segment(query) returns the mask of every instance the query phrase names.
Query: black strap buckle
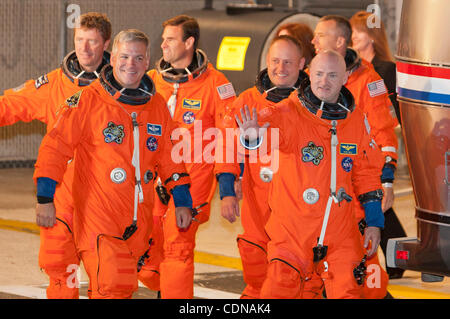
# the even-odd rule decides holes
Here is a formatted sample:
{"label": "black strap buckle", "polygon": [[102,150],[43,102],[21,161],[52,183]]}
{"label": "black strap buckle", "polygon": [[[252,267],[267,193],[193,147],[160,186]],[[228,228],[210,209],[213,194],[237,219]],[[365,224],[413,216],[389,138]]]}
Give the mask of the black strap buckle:
{"label": "black strap buckle", "polygon": [[362,285],[364,282],[366,276],[366,272],[367,268],[365,264],[367,257],[365,254],[359,265],[354,268],[353,273],[358,285]]}
{"label": "black strap buckle", "polygon": [[125,230],[122,236],[123,240],[127,240],[128,239],[136,232],[137,228],[136,221],[133,221],[133,223],[125,229]]}

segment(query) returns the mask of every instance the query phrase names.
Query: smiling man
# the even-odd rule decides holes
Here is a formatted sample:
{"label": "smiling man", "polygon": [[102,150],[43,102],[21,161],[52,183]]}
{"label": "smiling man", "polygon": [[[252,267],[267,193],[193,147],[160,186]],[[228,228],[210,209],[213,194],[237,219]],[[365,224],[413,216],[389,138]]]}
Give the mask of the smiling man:
{"label": "smiling man", "polygon": [[[171,158],[172,143],[169,135],[176,126],[172,120],[162,97],[156,92],[153,81],[145,74],[149,63],[149,40],[143,32],[133,29],[120,32],[115,38],[111,58],[111,65],[102,69],[99,80],[75,94],[62,105],[57,125],[45,136],[40,148],[34,175],[39,196],[46,199],[45,203],[38,203],[36,210],[38,225],[51,228],[55,222],[55,209],[53,202],[55,186],[60,183],[66,168],[68,159],[75,158],[75,167],[73,184],[74,212],[74,240],[90,281],[89,298],[131,298],[138,285],[137,277],[138,263],[147,250],[152,226],[153,183],[158,165],[158,175],[162,177],[168,190],[173,194],[175,205],[174,219],[177,227],[185,229],[190,225],[192,201],[189,191],[190,179],[183,164],[175,164]],[[147,129],[149,125],[159,128],[158,135]]]}
{"label": "smiling man", "polygon": [[[327,50],[335,50],[344,57],[349,76],[345,86],[353,95],[356,107],[361,109],[365,115],[375,142],[384,153],[385,163],[380,168],[384,196],[382,206],[384,212],[389,211],[394,202],[394,194],[393,185],[398,156],[397,152],[398,144],[397,137],[394,130],[398,123],[394,109],[388,95],[384,82],[371,63],[361,58],[356,51],[349,47],[352,35],[352,29],[349,20],[339,15],[329,15],[321,18],[316,26],[312,43],[318,53]],[[367,260],[367,264],[374,264],[382,271],[382,284],[380,289],[365,289],[368,298],[383,298],[387,293],[388,275],[379,265],[378,257],[375,255]],[[364,213],[361,205],[355,205],[355,213],[356,223],[360,225],[361,232],[364,236]]]}
{"label": "smiling man", "polygon": [[[189,132],[188,143],[194,147],[184,152],[181,157],[191,159],[185,160],[187,170],[192,178],[191,192],[194,207],[201,206],[201,210],[187,231],[181,232],[175,227],[172,201],[158,203],[154,213],[155,219],[155,226],[150,249],[150,259],[139,274],[141,282],[151,289],[160,290],[162,298],[193,298],[194,262],[194,250],[197,230],[200,224],[209,220],[211,204],[217,180],[219,184],[222,215],[234,222],[239,210],[239,205],[234,192],[234,182],[239,173],[239,166],[234,163],[214,162],[215,158],[210,161],[204,158],[203,151],[208,148],[209,140],[203,137],[206,131],[223,129],[221,120],[227,107],[230,107],[235,98],[234,88],[225,75],[215,69],[209,61],[205,52],[198,48],[200,29],[198,22],[192,16],[180,15],[164,21],[161,47],[163,55],[156,65],[156,69],[150,70],[148,74],[154,81],[158,92],[163,96],[172,117],[181,129]],[[223,137],[226,131],[221,130]],[[221,144],[215,140],[216,146]]]}
{"label": "smiling man", "polygon": [[[275,168],[270,163],[259,161],[255,164],[246,156],[242,168],[242,193],[241,222],[244,232],[238,236],[237,241],[243,268],[243,275],[246,286],[240,297],[245,298],[259,298],[261,287],[266,277],[267,271],[267,245],[269,238],[264,229],[271,212],[268,202],[268,198],[271,181]],[[303,80],[308,77],[306,73],[302,71],[305,62],[302,45],[294,38],[290,36],[284,35],[273,39],[266,58],[267,69],[262,70],[258,75],[255,86],[241,93],[233,104],[233,112],[238,114],[240,109],[246,105],[250,108],[255,108],[259,112],[269,109],[279,102],[289,97],[290,94],[298,88]],[[233,116],[228,116],[233,121],[225,126],[231,126],[235,125]],[[273,153],[274,158],[279,153]],[[273,159],[274,165],[277,160]]]}
{"label": "smiling man", "polygon": [[149,62],[149,53],[144,42],[132,41],[124,41],[120,42],[120,38],[118,38],[114,41],[116,42],[112,52],[111,62],[114,78],[122,87],[130,89],[137,89],[141,82],[143,76],[148,68]]}
{"label": "smiling man", "polygon": [[[75,53],[82,68],[85,72],[91,73],[97,71],[105,51],[109,45],[110,40],[105,38],[101,31],[95,28],[90,28],[89,23],[85,22],[83,26],[83,23],[79,28],[75,29],[74,40]],[[109,31],[109,37],[111,32]]]}
{"label": "smiling man", "polygon": [[[355,275],[364,254],[357,227],[353,217],[353,201],[358,201],[363,205],[368,226],[364,246],[372,241],[372,247],[366,251],[368,255],[373,255],[379,243],[380,231],[384,224],[381,202],[382,195],[379,174],[381,152],[370,145],[370,136],[364,124],[364,116],[360,109],[355,107],[352,95],[343,85],[347,80],[348,75],[343,57],[335,51],[327,50],[316,55],[310,63],[310,80],[304,80],[298,90],[287,98],[264,112],[260,112],[259,120],[266,123],[261,128],[255,108],[252,117],[247,105],[242,112],[242,119],[236,118],[243,135],[249,130],[261,133],[250,139],[260,138],[266,127],[279,128],[279,150],[293,156],[280,158],[279,172],[273,176],[269,197],[271,213],[265,228],[270,240],[267,245],[268,266],[267,275],[261,289],[260,298],[315,298],[310,289],[311,280],[320,288],[325,285],[328,298],[362,298],[361,279]],[[339,150],[346,145],[357,145],[357,150],[345,154]]]}

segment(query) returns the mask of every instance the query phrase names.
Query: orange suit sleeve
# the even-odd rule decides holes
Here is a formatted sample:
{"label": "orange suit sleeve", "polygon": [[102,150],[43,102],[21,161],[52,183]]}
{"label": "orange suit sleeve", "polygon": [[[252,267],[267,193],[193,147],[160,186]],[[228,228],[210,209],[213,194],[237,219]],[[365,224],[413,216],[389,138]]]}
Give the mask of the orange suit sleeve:
{"label": "orange suit sleeve", "polygon": [[[359,144],[359,148],[358,154],[354,162],[354,168],[352,171],[352,182],[356,196],[358,197],[363,194],[382,189],[380,177],[381,173],[381,168],[383,165],[383,156],[378,146],[371,142],[372,140],[366,127],[364,128],[360,143]],[[362,120],[363,116],[361,116]]]}
{"label": "orange suit sleeve", "polygon": [[383,80],[371,67],[366,74],[363,81],[360,82],[362,92],[361,101],[363,108],[367,116],[371,129],[371,133],[384,155],[385,156],[389,156],[395,160],[397,160],[398,156],[397,152],[398,146],[398,140],[394,130],[398,123],[397,119],[387,92],[380,94],[377,93],[377,88],[381,85],[385,86]]}
{"label": "orange suit sleeve", "polygon": [[53,72],[42,76],[35,80],[29,80],[15,88],[6,90],[3,96],[0,97],[0,126],[12,125],[20,121],[27,122],[34,120],[38,120],[47,124],[48,120],[47,112],[48,108],[47,106],[54,80]]}
{"label": "orange suit sleeve", "polygon": [[227,159],[227,149],[230,150],[229,146],[226,145],[232,141],[227,141],[227,134],[230,135],[230,130],[231,128],[226,125],[227,121],[224,120],[232,105],[236,98],[234,89],[232,83],[221,73],[216,70],[213,74],[214,78],[213,98],[214,108],[212,108],[214,111],[215,126],[219,131],[216,145],[216,159],[214,169],[214,174],[217,175],[223,173],[230,173],[237,177],[240,173],[240,169],[235,155],[233,160]]}
{"label": "orange suit sleeve", "polygon": [[53,128],[44,137],[40,146],[37,160],[35,166],[35,171],[33,177],[35,181],[40,177],[48,177],[60,183],[66,169],[68,161],[73,158],[75,149],[81,140],[86,121],[86,117],[87,103],[82,99],[83,95],[83,89],[73,95],[62,107],[57,120]]}

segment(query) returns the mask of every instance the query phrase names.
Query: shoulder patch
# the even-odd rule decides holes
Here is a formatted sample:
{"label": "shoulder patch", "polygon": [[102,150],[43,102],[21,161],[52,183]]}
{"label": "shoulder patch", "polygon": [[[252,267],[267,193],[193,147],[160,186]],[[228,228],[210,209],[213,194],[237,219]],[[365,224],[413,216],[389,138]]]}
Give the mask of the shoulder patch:
{"label": "shoulder patch", "polygon": [[376,81],[375,81],[368,84],[367,85],[369,93],[371,97],[375,97],[388,92],[387,91],[387,90],[383,80],[381,79]]}
{"label": "shoulder patch", "polygon": [[48,74],[45,74],[43,75],[37,79],[35,81],[35,88],[38,89],[43,85],[49,83],[49,81],[47,75]]}
{"label": "shoulder patch", "polygon": [[228,82],[230,83],[227,83],[217,87],[217,90],[219,95],[222,100],[227,99],[231,97],[236,96],[232,83]]}

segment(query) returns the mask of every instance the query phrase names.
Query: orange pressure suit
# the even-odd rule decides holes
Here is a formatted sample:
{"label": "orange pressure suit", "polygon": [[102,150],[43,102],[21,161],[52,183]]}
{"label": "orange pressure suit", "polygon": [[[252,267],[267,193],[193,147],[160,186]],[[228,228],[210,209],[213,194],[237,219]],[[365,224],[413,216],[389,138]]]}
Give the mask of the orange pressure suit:
{"label": "orange pressure suit", "polygon": [[177,164],[172,161],[171,154],[172,144],[170,136],[176,125],[171,119],[162,97],[154,91],[154,84],[147,76],[143,77],[139,89],[122,89],[113,78],[111,65],[102,70],[99,80],[68,98],[54,127],[45,137],[39,151],[34,178],[47,177],[60,183],[63,177],[67,161],[75,155],[75,163],[73,185],[74,213],[74,240],[77,248],[90,279],[89,297],[94,298],[130,298],[137,287],[137,274],[138,262],[147,249],[152,225],[152,213],[154,192],[153,184],[157,169],[169,190],[178,185],[191,183],[183,163]]}
{"label": "orange pressure suit", "polygon": [[[214,162],[217,155],[212,150],[211,144],[214,139],[214,134],[221,126],[226,106],[230,107],[235,98],[235,93],[232,85],[223,74],[213,68],[203,51],[197,49],[187,73],[176,73],[170,65],[161,58],[157,65],[157,69],[149,71],[149,75],[155,83],[158,92],[164,97],[173,119],[186,134],[182,137],[174,138],[176,153],[185,163],[192,181],[190,190],[194,207],[207,203],[195,218],[199,222],[194,221],[187,231],[179,231],[170,216],[174,214],[172,200],[168,207],[158,203],[155,207],[154,215],[156,220],[160,215],[160,220],[154,222],[162,225],[162,230],[155,227],[149,253],[150,258],[139,274],[139,280],[151,289],[161,291],[162,298],[193,298],[193,287],[194,267],[193,260],[196,234],[199,224],[206,222],[209,218],[211,200],[214,194],[216,183],[215,175],[225,172],[231,173],[235,176],[239,176],[239,167],[235,162],[227,164],[224,151],[216,164]],[[187,148],[182,149],[183,142]]]}
{"label": "orange pressure suit", "polygon": [[[289,98],[281,102],[274,108],[266,108],[259,112],[259,123],[270,122],[272,129],[278,128],[280,133],[279,144],[280,151],[293,154],[290,158],[280,157],[279,170],[274,175],[269,196],[269,204],[272,211],[265,229],[271,241],[268,245],[268,273],[261,290],[260,298],[303,298],[303,284],[317,274],[323,280],[329,298],[361,298],[361,288],[355,279],[354,272],[362,261],[363,251],[357,226],[354,220],[354,205],[351,201],[371,202],[380,201],[382,196],[379,170],[381,158],[380,152],[375,145],[370,146],[370,137],[364,125],[364,115],[358,108],[354,108],[353,98],[348,90],[343,87],[338,102],[351,112],[348,112],[337,104],[326,103],[322,108],[321,103],[312,93],[308,81],[303,81],[299,90],[292,93]],[[381,207],[376,216],[382,218]]]}
{"label": "orange pressure suit", "polygon": [[[0,126],[10,125],[20,121],[28,122],[32,120],[38,120],[47,124],[47,132],[52,129],[59,109],[66,99],[96,79],[102,67],[109,62],[109,52],[104,53],[103,60],[96,73],[81,72],[74,50],[65,57],[60,68],[56,69],[51,72],[40,77],[36,80],[30,80],[17,88],[6,90],[4,96],[0,97]],[[73,163],[68,168],[62,181],[56,189],[55,200],[57,222],[53,228],[40,227],[40,236],[39,266],[44,269],[49,277],[49,285],[47,289],[47,298],[52,299],[79,298],[78,287],[69,278],[73,273],[69,265],[79,265],[79,259],[73,241],[73,203],[71,191],[71,185],[73,177]]]}
{"label": "orange pressure suit", "polygon": [[[277,165],[276,156],[288,156],[274,153],[272,158],[269,152],[263,163],[260,157],[255,156],[257,163],[249,158],[249,154],[245,158],[244,171],[242,177],[242,191],[241,222],[244,232],[238,236],[237,241],[243,268],[243,275],[246,286],[240,298],[259,298],[260,290],[267,273],[267,244],[269,240],[264,228],[270,215],[270,208],[268,202],[269,189],[273,171]],[[265,69],[258,74],[256,85],[240,94],[233,104],[233,110],[236,115],[246,105],[251,109],[255,108],[259,111],[267,107],[272,107],[277,103],[288,97],[291,92],[298,87],[307,74],[301,71],[298,79],[292,88],[277,88],[271,82]],[[234,123],[234,117],[230,117]]]}
{"label": "orange pressure suit", "polygon": [[[388,93],[383,81],[379,75],[374,69],[372,64],[360,58],[356,52],[348,47],[345,59],[350,76],[345,86],[351,92],[355,99],[355,103],[365,114],[371,129],[371,133],[376,143],[382,151],[385,161],[381,165],[380,169],[387,167],[395,171],[398,156],[397,152],[398,144],[397,138],[394,130],[398,123],[392,104],[389,98]],[[376,273],[372,274],[380,277],[376,285],[365,284],[363,290],[364,298],[369,299],[379,299],[385,297],[387,293],[388,275],[385,270],[381,267],[377,254],[375,254],[370,258],[366,262],[369,271],[373,269]],[[364,212],[361,206],[356,201],[356,221],[360,226],[361,233],[364,233]],[[382,175],[382,183],[392,183],[394,179]],[[366,278],[370,279],[370,273]]]}

